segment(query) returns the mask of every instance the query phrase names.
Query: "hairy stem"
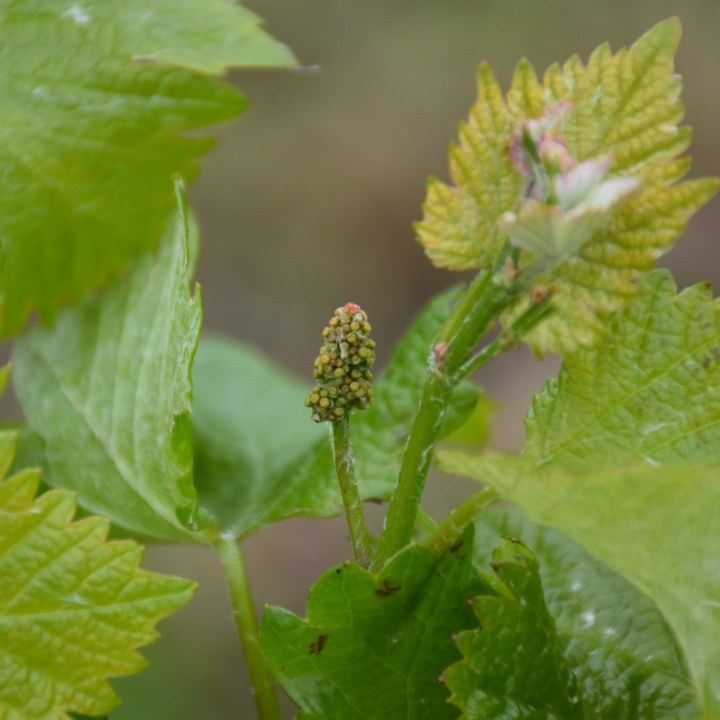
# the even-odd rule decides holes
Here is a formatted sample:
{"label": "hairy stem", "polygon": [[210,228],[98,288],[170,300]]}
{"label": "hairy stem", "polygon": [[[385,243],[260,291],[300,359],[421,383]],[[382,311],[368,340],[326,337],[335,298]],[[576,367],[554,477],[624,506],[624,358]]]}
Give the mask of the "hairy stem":
{"label": "hairy stem", "polygon": [[441,555],[449,549],[462,531],[474,518],[484,508],[498,501],[499,497],[495,491],[487,487],[466,500],[454,510],[450,514],[427,541],[426,546],[436,555]]}
{"label": "hairy stem", "polygon": [[353,453],[350,441],[349,424],[349,417],[346,416],[343,420],[331,423],[332,431],[332,442],[333,454],[352,544],[355,561],[364,568],[368,568],[372,560],[372,552],[370,540],[365,521],[362,504],[358,490]]}
{"label": "hairy stem", "polygon": [[229,591],[237,631],[252,689],[258,714],[259,720],[282,720],[273,677],[266,664],[260,648],[259,629],[253,605],[247,576],[240,548],[234,539],[221,536],[214,544],[223,566]]}
{"label": "hairy stem", "polygon": [[465,363],[458,371],[459,378],[463,379],[479,369],[499,354],[514,346],[531,330],[550,315],[553,311],[550,301],[552,296],[547,295],[543,300],[529,308],[509,327],[502,332],[491,344],[483,348]]}
{"label": "hairy stem", "polygon": [[[425,482],[444,416],[454,389],[460,379],[457,371],[469,358],[480,339],[487,331],[501,311],[516,294],[515,288],[500,280],[499,273],[484,272],[473,281],[440,331],[428,361],[428,370],[421,401],[406,448],[397,484],[390,503],[384,529],[379,542],[375,562],[377,567],[410,542]],[[497,263],[501,268],[509,252]]]}
{"label": "hairy stem", "polygon": [[[379,541],[374,563],[376,569],[410,542],[432,455],[446,410],[454,389],[466,374],[463,370],[481,339],[512,300],[530,287],[536,278],[551,269],[555,261],[549,259],[536,262],[517,276],[513,277],[520,251],[507,241],[492,271],[481,272],[472,282],[441,329],[428,360],[428,369],[421,402],[407,444],[397,484],[390,503],[384,529]],[[537,324],[544,316],[545,309],[539,306],[521,317],[522,322]],[[504,348],[497,346],[487,358],[481,357],[480,364],[495,355]]]}

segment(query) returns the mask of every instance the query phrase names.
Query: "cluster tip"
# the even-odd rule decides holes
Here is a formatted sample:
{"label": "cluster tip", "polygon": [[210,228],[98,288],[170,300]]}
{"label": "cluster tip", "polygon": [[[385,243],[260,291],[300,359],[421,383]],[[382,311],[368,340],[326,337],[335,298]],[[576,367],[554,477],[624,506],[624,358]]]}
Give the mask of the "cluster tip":
{"label": "cluster tip", "polygon": [[336,310],[323,332],[325,341],[314,364],[314,376],[318,383],[306,398],[305,405],[312,408],[312,417],[317,422],[329,421],[340,422],[355,409],[365,409],[370,405],[373,395],[371,368],[375,360],[375,342],[368,337],[371,327],[363,310],[356,303],[348,303]]}

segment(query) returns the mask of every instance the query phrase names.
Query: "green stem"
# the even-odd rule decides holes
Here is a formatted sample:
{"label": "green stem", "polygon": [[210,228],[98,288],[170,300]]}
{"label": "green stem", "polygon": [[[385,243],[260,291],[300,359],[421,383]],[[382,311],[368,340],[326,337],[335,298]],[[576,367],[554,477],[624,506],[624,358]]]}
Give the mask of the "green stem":
{"label": "green stem", "polygon": [[481,338],[516,293],[514,288],[499,280],[499,273],[486,272],[478,276],[472,283],[439,333],[429,359],[429,365],[420,405],[407,444],[397,484],[390,503],[384,529],[379,541],[375,562],[376,568],[410,542],[422,493],[432,457],[432,451],[437,441],[446,410],[454,389],[459,381],[457,371],[467,360]]}
{"label": "green stem", "polygon": [[550,269],[554,260],[540,260],[514,278],[509,280],[506,265],[510,259],[515,266],[519,255],[519,250],[506,243],[492,271],[481,272],[472,282],[443,326],[438,335],[428,361],[428,370],[419,409],[414,421],[406,448],[397,484],[390,502],[383,532],[379,541],[374,563],[376,569],[410,542],[434,447],[438,439],[443,418],[455,387],[464,376],[460,370],[469,360],[478,343],[495,321],[504,308],[539,276]]}
{"label": "green stem", "polygon": [[372,561],[372,553],[371,544],[365,521],[362,504],[358,490],[353,453],[350,441],[349,424],[349,419],[347,415],[343,420],[331,423],[332,429],[332,447],[336,471],[339,482],[351,539],[355,561],[364,568],[368,568]]}
{"label": "green stem", "polygon": [[503,331],[492,343],[479,351],[458,370],[459,377],[463,379],[476,371],[499,354],[515,346],[524,336],[552,313],[553,309],[550,302],[552,296],[548,295],[538,304],[533,305],[510,326]]}
{"label": "green stem", "polygon": [[426,542],[426,546],[435,554],[440,556],[450,548],[464,528],[468,525],[481,510],[499,500],[497,493],[490,488],[486,487],[466,500],[454,510],[449,515]]}
{"label": "green stem", "polygon": [[436,522],[426,513],[420,509],[418,509],[416,521],[416,525],[420,531],[429,537],[437,530],[438,526]]}
{"label": "green stem", "polygon": [[240,548],[234,539],[221,536],[214,544],[223,566],[230,595],[236,627],[260,720],[281,720],[281,714],[273,678],[266,664],[260,648],[259,629],[253,605],[247,576]]}

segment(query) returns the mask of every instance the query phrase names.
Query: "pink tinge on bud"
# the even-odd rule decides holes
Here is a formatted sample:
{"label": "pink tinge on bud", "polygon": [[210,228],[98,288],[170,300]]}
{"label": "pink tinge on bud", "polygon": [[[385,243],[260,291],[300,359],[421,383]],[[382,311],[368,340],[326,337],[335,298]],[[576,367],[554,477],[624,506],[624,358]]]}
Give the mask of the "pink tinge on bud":
{"label": "pink tinge on bud", "polygon": [[547,135],[543,135],[540,139],[538,149],[538,153],[541,159],[546,163],[563,172],[571,170],[577,163],[570,153],[562,136],[557,136],[552,138]]}
{"label": "pink tinge on bud", "polygon": [[513,135],[510,142],[508,150],[511,159],[513,163],[522,173],[526,178],[531,179],[533,178],[531,167],[525,160],[525,153],[521,144],[522,132],[516,132]]}
{"label": "pink tinge on bud", "polygon": [[355,303],[349,302],[344,307],[339,308],[337,312],[354,314],[360,312],[361,308]]}
{"label": "pink tinge on bud", "polygon": [[[562,100],[554,103],[547,108],[541,117],[536,119],[528,118],[521,121],[513,133],[508,149],[511,159],[526,178],[531,180],[535,177],[532,160],[523,144],[528,139],[537,149],[539,156],[544,159],[553,159],[563,171],[570,169],[576,162],[567,150],[561,127],[563,117],[573,105],[569,100]],[[567,167],[564,163],[570,163]]]}

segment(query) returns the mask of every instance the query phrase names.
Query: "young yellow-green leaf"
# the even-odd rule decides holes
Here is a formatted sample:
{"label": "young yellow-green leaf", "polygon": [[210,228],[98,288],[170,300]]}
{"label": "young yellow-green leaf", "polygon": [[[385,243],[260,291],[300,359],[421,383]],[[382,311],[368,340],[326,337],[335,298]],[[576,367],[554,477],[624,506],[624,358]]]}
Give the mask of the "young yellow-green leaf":
{"label": "young yellow-green leaf", "polygon": [[[201,505],[217,517],[222,531],[241,537],[272,523],[295,515],[334,516],[341,509],[342,502],[326,428],[313,423],[304,401],[311,382],[300,383],[258,352],[228,340],[202,340],[193,369],[196,479]],[[435,298],[408,331],[394,352],[387,369],[375,381],[375,400],[369,409],[352,416],[350,430],[362,499],[388,499],[394,487],[411,422],[418,405],[432,341],[457,298],[457,290]],[[443,430],[451,433],[472,413],[480,394],[479,388],[470,382],[458,386]]]}
{"label": "young yellow-green leaf", "polygon": [[612,320],[611,342],[597,349],[580,351],[567,359],[558,381],[551,381],[537,398],[527,421],[528,441],[522,457],[481,457],[450,453],[442,454],[441,467],[451,472],[471,475],[495,488],[537,521],[561,530],[646,592],[657,604],[674,630],[690,666],[696,692],[707,718],[720,718],[720,567],[716,561],[720,535],[716,514],[720,499],[720,325],[717,301],[712,301],[706,286],[695,286],[678,295],[667,271],[657,271],[647,279],[636,302]]}
{"label": "young yellow-green leaf", "polygon": [[[147,663],[135,649],[157,640],[156,622],[180,609],[193,596],[194,584],[190,581],[148,573],[138,568],[144,549],[132,541],[105,542],[109,527],[107,519],[93,516],[71,523],[75,508],[74,494],[66,490],[51,490],[36,498],[39,470],[24,470],[0,483],[0,654],[0,716],[9,720],[68,720],[70,711],[96,716],[108,713],[119,701],[106,679],[126,676],[140,671]],[[0,433],[0,466],[4,473],[11,461],[15,438],[14,433]]]}
{"label": "young yellow-green leaf", "polygon": [[197,169],[198,157],[214,143],[212,138],[189,137],[187,131],[224,121],[240,113],[247,103],[231,85],[210,77],[230,65],[261,66],[289,65],[293,62],[291,52],[262,32],[256,15],[226,0],[126,0],[117,3],[100,0],[1,0],[0,5],[0,64],[11,69],[0,81],[0,99],[4,110],[0,125],[4,139],[0,160],[0,233],[4,237],[0,267],[0,336],[17,332],[33,307],[45,321],[52,319],[60,302],[78,302],[89,288],[100,285],[126,267],[132,256],[156,247],[173,202],[171,175],[178,172],[192,178]]}
{"label": "young yellow-green leaf", "polygon": [[696,285],[677,295],[674,282],[668,270],[657,270],[642,283],[639,297],[627,310],[616,316],[609,326],[612,342],[593,350],[583,350],[566,359],[558,378],[550,381],[536,397],[527,419],[527,441],[523,454],[541,467],[560,467],[582,471],[605,465],[621,466],[643,459],[650,465],[689,462],[720,466],[720,302],[713,299],[707,285]]}
{"label": "young yellow-green leaf", "polygon": [[[460,134],[460,146],[451,148],[452,187],[435,180],[430,181],[424,219],[415,229],[434,264],[452,269],[489,268],[498,255],[507,236],[497,226],[504,211],[517,211],[523,187],[523,176],[510,160],[509,147],[514,130],[527,118],[537,118],[559,101],[570,105],[562,115],[561,132],[570,154],[576,161],[606,157],[610,160],[608,179],[629,175],[643,180],[642,190],[603,227],[592,234],[574,255],[558,264],[548,276],[539,280],[554,287],[556,312],[525,337],[536,352],[572,352],[579,346],[592,345],[605,332],[604,316],[631,303],[639,280],[651,270],[657,258],[672,247],[692,216],[718,191],[715,178],[677,183],[689,168],[689,160],[675,158],[689,145],[690,129],[677,126],[683,115],[679,77],[674,74],[673,58],[680,38],[680,24],[675,18],[659,23],[629,48],[612,55],[607,44],[595,50],[586,67],[577,57],[548,69],[541,85],[528,61],[518,63],[506,104],[488,66],[480,68],[480,96]],[[522,296],[504,316],[507,325],[527,308],[530,300]],[[525,252],[521,266],[533,258]]]}
{"label": "young yellow-green leaf", "polygon": [[304,713],[301,717],[352,720],[396,720],[401,717],[416,720],[451,720],[458,715],[447,703],[448,692],[438,679],[442,671],[460,657],[451,636],[459,631],[476,627],[478,623],[467,603],[471,594],[470,571],[474,529],[470,526],[451,550],[438,558],[424,546],[412,545],[394,556],[378,576],[350,563],[329,570],[312,588],[308,602],[306,621],[281,608],[267,607],[261,626],[261,643],[264,655],[279,684]]}
{"label": "young yellow-green leaf", "polygon": [[[515,508],[496,506],[480,513],[475,520],[475,567],[482,573],[492,559],[492,550],[500,537],[520,539],[538,559],[544,597],[564,659],[556,668],[565,664],[577,679],[576,692],[585,717],[609,720],[620,718],[666,718],[694,720],[701,716],[687,667],[673,634],[656,605],[631,583],[561,533],[534,523]],[[515,684],[504,685],[509,707],[522,694],[536,697],[536,710],[543,716],[537,700],[552,701],[549,691],[551,684],[538,681],[549,670],[543,657],[537,672],[531,671],[540,654],[527,640],[544,626],[532,624],[528,634],[517,643],[502,639],[497,632],[485,641],[479,636],[499,629],[483,622],[484,629],[463,634],[462,644],[467,650],[468,660],[445,674],[458,696],[479,697],[478,689],[485,686],[490,700],[480,705],[501,705],[500,689],[504,683],[490,683],[490,677],[503,673],[501,668],[512,664],[516,670]],[[536,594],[534,610],[487,598],[477,601],[475,605],[483,621],[483,604],[488,605],[492,613],[503,609],[516,617],[532,613],[542,613],[543,598]],[[528,562],[528,590],[537,581]],[[514,632],[511,624],[504,626],[503,632]],[[501,653],[492,652],[493,646],[499,647]],[[547,631],[549,624],[546,617],[543,623]],[[527,671],[518,672],[523,665]]]}
{"label": "young yellow-green leaf", "polygon": [[[576,255],[559,264],[551,274],[541,280],[556,289],[553,304],[556,312],[525,336],[525,340],[539,353],[558,352],[567,356],[580,347],[594,345],[607,331],[607,315],[630,304],[635,296],[639,281],[652,269],[658,257],[669,251],[686,228],[690,218],[716,194],[718,187],[716,179],[705,178],[683,182],[669,187],[663,185],[647,186],[612,219],[608,226],[598,231],[581,247]],[[524,296],[505,315],[503,323],[509,325],[529,307],[530,300]]]}
{"label": "young yellow-green leaf", "polygon": [[104,516],[138,534],[164,539],[202,542],[198,502],[193,484],[190,368],[197,343],[202,317],[200,292],[190,296],[185,216],[182,208],[170,221],[157,258],[148,253],[137,259],[126,282],[117,281],[100,298],[88,296],[79,307],[61,312],[53,328],[34,330],[16,341],[13,353],[15,387],[27,419],[28,440],[19,444],[22,464],[42,466],[44,480],[51,485],[75,490],[84,509]]}
{"label": "young yellow-green leaf", "polygon": [[457,270],[491,267],[502,248],[505,238],[497,227],[497,221],[502,214],[515,208],[523,188],[524,181],[519,171],[514,167],[508,150],[513,129],[511,118],[496,79],[489,65],[482,63],[478,76],[479,95],[466,123],[460,124],[459,145],[453,145],[450,150],[450,171],[454,186],[450,186],[432,177],[429,182],[427,198],[423,206],[424,220],[415,225],[418,236],[432,262],[437,266]]}

